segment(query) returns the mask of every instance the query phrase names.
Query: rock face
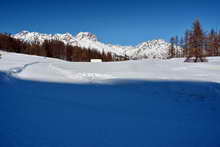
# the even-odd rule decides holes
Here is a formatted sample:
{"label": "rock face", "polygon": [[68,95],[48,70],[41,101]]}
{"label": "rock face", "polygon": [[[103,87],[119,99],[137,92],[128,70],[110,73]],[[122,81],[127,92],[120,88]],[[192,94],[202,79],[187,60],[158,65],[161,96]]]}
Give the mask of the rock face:
{"label": "rock face", "polygon": [[[33,42],[37,41],[41,43],[45,40],[49,40],[54,39],[58,40],[70,45],[74,46],[78,46],[80,47],[93,49],[97,50],[101,52],[103,51],[112,53],[119,56],[127,56],[131,59],[154,58],[161,59],[166,59],[168,58],[168,54],[170,43],[166,42],[166,41],[161,39],[148,41],[139,44],[135,46],[121,46],[117,45],[107,44],[100,42],[94,34],[87,32],[81,32],[74,36],[73,35],[69,33],[61,34],[46,34],[35,32],[23,31],[13,35],[14,38],[22,40],[28,42]],[[181,51],[181,47],[177,47],[176,46],[177,50]]]}
{"label": "rock face", "polygon": [[98,40],[96,36],[96,35],[93,34],[88,32],[81,32],[77,34],[76,38],[79,40],[83,40],[86,39],[84,40],[98,41]]}

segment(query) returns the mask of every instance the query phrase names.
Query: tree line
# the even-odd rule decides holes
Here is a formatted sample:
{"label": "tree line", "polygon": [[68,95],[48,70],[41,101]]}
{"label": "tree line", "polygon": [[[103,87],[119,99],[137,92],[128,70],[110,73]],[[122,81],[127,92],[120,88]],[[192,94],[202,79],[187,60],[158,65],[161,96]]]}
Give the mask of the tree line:
{"label": "tree line", "polygon": [[[170,58],[175,57],[185,57],[188,59],[187,60],[193,57],[195,57],[195,62],[200,61],[206,61],[205,57],[208,56],[220,56],[220,31],[219,31],[212,29],[211,31],[207,32],[205,32],[202,28],[201,24],[199,20],[195,20],[193,24],[191,29],[187,29],[185,32],[184,36],[179,38],[178,36],[174,37],[171,37],[170,41],[171,45],[170,44],[169,54]],[[176,46],[180,46],[183,50],[180,52],[177,51]]]}
{"label": "tree line", "polygon": [[93,49],[87,49],[76,46],[68,45],[70,44],[65,44],[61,41],[57,40],[46,40],[42,43],[35,41],[37,42],[29,42],[22,41],[18,39],[13,38],[11,35],[7,34],[0,34],[0,50],[11,52],[21,53],[25,54],[43,56],[48,57],[57,58],[69,61],[84,62],[88,62],[92,59],[101,59],[104,61],[110,61],[127,60],[127,58],[114,55],[108,52],[107,53],[103,51],[101,52],[98,51]]}

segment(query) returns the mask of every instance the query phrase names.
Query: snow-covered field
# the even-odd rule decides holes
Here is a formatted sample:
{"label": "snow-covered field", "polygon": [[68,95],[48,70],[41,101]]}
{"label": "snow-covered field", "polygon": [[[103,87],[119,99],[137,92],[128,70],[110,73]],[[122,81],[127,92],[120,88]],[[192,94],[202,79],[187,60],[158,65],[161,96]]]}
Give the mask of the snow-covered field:
{"label": "snow-covered field", "polygon": [[86,62],[82,63],[78,62],[68,62],[58,59],[35,56],[32,56],[21,54],[2,52],[3,55],[0,61],[0,70],[9,73],[17,78],[34,80],[41,81],[61,82],[76,83],[101,83],[108,83],[114,80],[169,80],[194,81],[199,81],[220,82],[220,57],[215,57],[209,58],[209,63],[184,63],[184,58],[180,59],[160,60],[154,59],[144,60],[116,62],[90,63]]}
{"label": "snow-covered field", "polygon": [[145,60],[108,63],[78,63],[68,62],[56,59],[25,55],[5,52],[1,52],[2,56],[0,62],[0,147],[114,147],[159,147],[163,146],[174,147],[220,147],[220,57],[209,58],[209,63],[183,63],[183,59],[159,60]]}

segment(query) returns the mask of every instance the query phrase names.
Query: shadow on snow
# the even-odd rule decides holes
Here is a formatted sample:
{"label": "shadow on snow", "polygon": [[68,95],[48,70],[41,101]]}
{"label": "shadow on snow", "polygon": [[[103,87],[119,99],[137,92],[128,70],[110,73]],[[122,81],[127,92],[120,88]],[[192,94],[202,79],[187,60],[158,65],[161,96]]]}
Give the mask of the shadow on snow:
{"label": "shadow on snow", "polygon": [[36,147],[50,147],[85,146],[106,147],[111,146],[118,147],[163,146],[209,146],[216,147],[220,145],[220,117],[220,100],[220,84],[209,82],[183,81],[158,81],[126,80],[116,80],[103,84],[92,83],[88,84],[77,84],[55,83],[22,80],[14,78],[5,73],[0,72],[0,133],[0,146],[15,147]]}

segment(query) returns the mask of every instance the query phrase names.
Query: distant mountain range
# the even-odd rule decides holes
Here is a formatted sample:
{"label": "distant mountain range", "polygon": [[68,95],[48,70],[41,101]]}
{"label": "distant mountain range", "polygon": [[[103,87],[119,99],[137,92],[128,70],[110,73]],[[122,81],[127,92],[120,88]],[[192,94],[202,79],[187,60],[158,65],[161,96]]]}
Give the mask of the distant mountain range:
{"label": "distant mountain range", "polygon": [[[163,59],[167,59],[169,55],[168,54],[170,45],[171,44],[162,39],[154,40],[143,42],[135,46],[124,46],[109,44],[107,44],[100,42],[94,34],[87,32],[81,32],[74,36],[73,35],[69,33],[61,34],[45,34],[36,32],[22,31],[18,33],[11,36],[15,37],[14,38],[22,40],[26,42],[32,42],[37,41],[41,43],[45,40],[51,40],[53,39],[58,40],[70,45],[93,49],[97,50],[101,52],[103,51],[112,53],[113,54],[120,56],[127,56],[131,59],[152,58]],[[176,45],[176,50],[181,50],[181,48],[177,46]]]}

